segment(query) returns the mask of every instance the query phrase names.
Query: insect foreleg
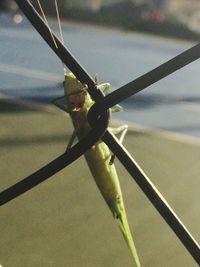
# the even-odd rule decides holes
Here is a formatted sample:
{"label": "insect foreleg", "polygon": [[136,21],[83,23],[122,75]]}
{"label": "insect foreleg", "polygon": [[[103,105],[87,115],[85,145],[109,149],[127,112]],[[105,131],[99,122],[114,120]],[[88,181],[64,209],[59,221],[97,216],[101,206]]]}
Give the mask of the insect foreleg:
{"label": "insect foreleg", "polygon": [[67,108],[69,107],[67,107],[58,102],[61,101],[59,100],[66,99],[66,96],[62,96],[57,98],[56,98],[52,100],[52,104],[53,104],[62,110],[68,113],[71,111]]}
{"label": "insect foreleg", "polygon": [[71,148],[76,137],[77,136],[76,131],[77,130],[74,130],[71,136],[67,146],[66,151],[67,151]]}
{"label": "insect foreleg", "polygon": [[[122,126],[115,128],[109,128],[109,129],[112,133],[116,135],[119,134],[120,134],[119,141],[121,143],[122,143],[124,139],[128,129],[128,125],[122,125]],[[113,154],[112,153],[111,158],[109,164],[112,165],[114,163],[115,155]]]}
{"label": "insect foreleg", "polygon": [[[59,108],[64,111],[68,113],[70,113],[70,112],[69,108],[65,106],[58,102],[61,101],[59,100],[66,99],[66,96],[62,96],[57,98],[52,100],[52,103]],[[76,137],[77,136],[76,131],[77,130],[74,130],[71,136],[67,146],[66,151],[67,151],[71,148]]]}
{"label": "insect foreleg", "polygon": [[109,92],[110,90],[110,83],[101,83],[103,84],[99,84],[97,85],[97,89],[101,90],[106,96]]}

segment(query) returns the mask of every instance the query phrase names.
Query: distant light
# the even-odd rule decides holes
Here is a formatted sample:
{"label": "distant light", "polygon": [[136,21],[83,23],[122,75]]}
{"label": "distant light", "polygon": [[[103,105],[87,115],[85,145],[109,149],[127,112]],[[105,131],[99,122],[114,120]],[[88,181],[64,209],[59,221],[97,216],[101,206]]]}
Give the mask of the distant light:
{"label": "distant light", "polygon": [[[14,15],[13,19],[15,23],[19,24],[20,23],[21,23],[23,19],[22,15],[18,14]],[[0,267],[2,267],[1,264]]]}

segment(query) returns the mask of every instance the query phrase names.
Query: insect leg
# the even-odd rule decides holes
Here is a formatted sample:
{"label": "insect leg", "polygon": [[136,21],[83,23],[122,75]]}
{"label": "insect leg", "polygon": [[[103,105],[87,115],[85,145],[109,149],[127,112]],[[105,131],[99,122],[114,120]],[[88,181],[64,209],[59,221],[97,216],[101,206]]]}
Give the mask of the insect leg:
{"label": "insect leg", "polygon": [[68,113],[69,113],[69,109],[65,106],[58,102],[61,100],[65,98],[65,96],[61,96],[61,97],[56,98],[52,100],[52,104],[53,104],[62,110]]}
{"label": "insect leg", "polygon": [[[109,129],[112,133],[116,135],[119,134],[120,134],[119,141],[121,143],[122,143],[126,134],[128,129],[128,125],[122,125],[122,126],[115,128],[109,128]],[[115,155],[113,154],[112,153],[111,158],[109,164],[112,165],[114,163]]]}
{"label": "insect leg", "polygon": [[66,151],[68,151],[72,146],[75,139],[77,135],[76,134],[76,130],[74,130],[71,136],[67,146]]}
{"label": "insect leg", "polygon": [[97,89],[102,90],[100,91],[104,91],[103,92],[106,96],[109,92],[110,88],[110,83],[101,83],[103,84],[98,84],[97,87]]}
{"label": "insect leg", "polygon": [[[65,106],[59,103],[59,101],[65,98],[65,96],[60,96],[62,97],[59,97],[55,99],[52,100],[52,103],[59,108],[64,111],[68,113],[70,112],[68,108]],[[67,146],[66,151],[67,151],[71,148],[76,137],[76,131],[74,130],[71,136]]]}

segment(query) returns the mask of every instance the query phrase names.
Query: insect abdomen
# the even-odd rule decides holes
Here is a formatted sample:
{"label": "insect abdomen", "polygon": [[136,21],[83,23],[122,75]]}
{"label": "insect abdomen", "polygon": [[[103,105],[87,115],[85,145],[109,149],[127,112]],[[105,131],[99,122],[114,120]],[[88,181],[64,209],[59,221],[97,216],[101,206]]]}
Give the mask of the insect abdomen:
{"label": "insect abdomen", "polygon": [[96,183],[102,195],[109,206],[114,216],[115,216],[119,215],[120,211],[120,207],[123,207],[123,204],[122,195],[118,178],[116,170],[114,164],[109,165],[110,159],[110,152],[106,144],[105,144],[101,141],[99,141],[96,145],[85,153],[85,157],[91,172]]}

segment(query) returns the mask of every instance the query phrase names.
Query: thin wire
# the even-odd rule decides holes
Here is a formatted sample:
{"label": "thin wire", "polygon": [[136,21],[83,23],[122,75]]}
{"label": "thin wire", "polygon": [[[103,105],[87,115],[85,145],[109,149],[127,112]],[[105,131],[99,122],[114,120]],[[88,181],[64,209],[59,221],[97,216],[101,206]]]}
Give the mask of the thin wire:
{"label": "thin wire", "polygon": [[91,76],[81,65],[78,61],[72,54],[67,47],[64,46],[58,38],[54,35],[53,30],[52,33],[58,46],[58,50],[55,46],[50,33],[47,25],[41,17],[41,16],[36,10],[29,0],[15,0],[15,1],[33,26],[54,52],[61,60],[71,71],[77,78],[81,83],[89,85],[88,86],[88,91],[91,95],[94,100],[98,102],[98,101],[101,97],[100,92],[100,90],[96,90],[96,86],[95,82]]}
{"label": "thin wire", "polygon": [[[146,181],[144,181],[146,178],[142,171],[137,164],[133,163],[129,154],[120,144],[119,145],[113,136],[107,131],[103,138],[103,139],[117,156],[122,163],[136,180],[144,192],[146,191],[157,209],[162,215],[191,254],[198,264],[200,264],[200,250],[198,245],[184,228],[174,214],[172,214],[171,219],[169,215],[171,212],[168,206],[159,194],[152,193],[153,186]],[[55,36],[55,38],[58,43],[58,49],[55,48],[45,26],[43,22],[39,17],[36,11],[31,6],[29,1],[23,0],[15,0],[33,25],[53,50],[61,59],[82,83],[86,83],[90,90],[92,96],[96,100],[102,100],[102,97],[99,97],[99,90],[95,90],[95,83],[88,73],[83,68],[80,64],[71,54],[59,41]],[[125,98],[148,86],[172,73],[176,70],[199,58],[199,54],[197,51],[200,45],[192,48],[189,54],[187,52],[169,62],[171,64],[165,64],[150,72],[145,75],[138,80],[133,82],[135,86],[139,84],[139,89],[134,88],[134,90],[126,90]],[[103,102],[104,109],[115,104],[124,99],[122,96],[122,90],[119,90],[117,96],[116,94],[112,95],[111,99],[106,97],[107,101]],[[91,121],[95,122],[98,115],[96,116],[95,112],[89,112]],[[101,114],[101,110],[98,108],[95,110]],[[130,83],[128,87],[133,87]],[[165,207],[165,211],[164,213],[163,207]]]}

